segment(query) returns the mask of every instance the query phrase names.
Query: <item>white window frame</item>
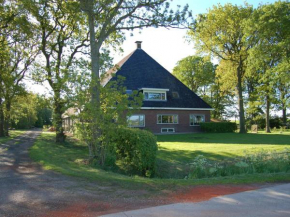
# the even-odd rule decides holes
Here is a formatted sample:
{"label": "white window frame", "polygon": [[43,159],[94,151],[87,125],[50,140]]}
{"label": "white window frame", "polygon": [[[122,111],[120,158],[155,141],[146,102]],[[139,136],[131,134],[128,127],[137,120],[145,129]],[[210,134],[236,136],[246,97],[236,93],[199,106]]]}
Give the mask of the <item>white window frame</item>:
{"label": "white window frame", "polygon": [[200,126],[200,124],[194,124],[195,121],[194,120],[192,125],[191,123],[191,117],[193,116],[195,119],[195,116],[202,116],[204,121],[202,122],[205,122],[205,115],[203,114],[190,114],[189,117],[189,125],[192,126]]}
{"label": "white window frame", "polygon": [[[142,91],[143,89],[144,101],[167,101],[167,91],[169,91],[169,89],[165,89],[151,88],[141,88]],[[161,99],[146,99],[145,97],[145,93],[148,93],[149,96],[150,93],[153,94],[151,93],[156,94],[161,94],[159,95],[164,94],[165,96],[165,97],[163,100],[161,95]]]}
{"label": "white window frame", "polygon": [[[157,114],[157,124],[179,124],[179,118],[178,114]],[[161,122],[162,120],[162,116],[177,116],[177,123],[174,123],[174,117],[173,119],[173,123],[159,123],[158,118],[160,115],[161,117]]]}
{"label": "white window frame", "polygon": [[[134,115],[127,116],[128,127],[135,128],[145,127],[145,115],[143,114],[132,114]],[[131,126],[129,123],[129,118],[133,116],[139,116],[139,124],[140,122],[140,116],[143,116],[144,124],[143,125],[135,126]]]}
{"label": "white window frame", "polygon": [[[175,128],[165,128],[161,128],[161,133],[175,133]],[[168,132],[169,129],[174,130],[172,132]],[[163,132],[163,130],[167,129],[165,130],[167,130],[167,132]]]}

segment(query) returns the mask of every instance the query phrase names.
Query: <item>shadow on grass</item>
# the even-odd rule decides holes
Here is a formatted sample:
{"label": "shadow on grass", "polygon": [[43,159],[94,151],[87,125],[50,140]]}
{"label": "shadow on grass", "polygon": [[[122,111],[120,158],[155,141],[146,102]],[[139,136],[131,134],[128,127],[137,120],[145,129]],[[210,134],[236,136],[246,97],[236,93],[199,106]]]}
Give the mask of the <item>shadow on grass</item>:
{"label": "shadow on grass", "polygon": [[247,133],[249,134],[227,133],[193,133],[191,134],[182,134],[160,135],[157,136],[159,142],[169,142],[192,143],[212,143],[235,144],[241,144],[248,145],[246,144],[254,145],[252,144],[279,145],[290,145],[290,133],[278,134],[255,134]]}
{"label": "shadow on grass", "polygon": [[227,158],[234,158],[239,156],[237,155],[225,152],[214,153],[198,150],[191,151],[189,150],[174,150],[163,147],[160,147],[158,151],[157,165],[156,172],[156,176],[159,178],[183,178],[189,174],[190,164],[191,163],[193,162],[194,158],[198,156],[198,155],[202,155],[211,160],[224,160]]}

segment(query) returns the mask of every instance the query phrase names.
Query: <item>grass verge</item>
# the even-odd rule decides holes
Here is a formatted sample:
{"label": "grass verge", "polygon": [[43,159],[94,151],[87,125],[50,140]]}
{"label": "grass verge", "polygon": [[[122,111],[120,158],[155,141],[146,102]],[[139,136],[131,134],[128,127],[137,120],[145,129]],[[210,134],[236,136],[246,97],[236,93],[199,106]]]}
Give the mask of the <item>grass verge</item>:
{"label": "grass verge", "polygon": [[[189,180],[181,179],[165,179],[156,178],[150,179],[137,176],[131,176],[131,177],[102,170],[96,166],[88,165],[84,163],[88,155],[88,151],[86,146],[80,142],[70,139],[65,143],[61,145],[55,143],[54,140],[55,133],[43,132],[30,150],[30,155],[32,159],[42,164],[45,169],[56,171],[66,175],[83,178],[94,181],[107,186],[119,186],[128,189],[146,189],[156,193],[158,190],[169,189],[173,189],[179,186],[199,185],[204,184],[208,185],[217,184],[245,184],[254,183],[281,182],[290,181],[290,173],[257,174],[245,175],[240,175],[228,177],[221,177]],[[167,137],[158,137],[159,142],[172,142],[181,141],[182,136],[188,137],[192,136],[197,137],[204,136],[208,137],[210,134],[190,134],[186,135],[176,135]],[[161,159],[165,157],[162,151],[162,143],[160,153],[158,153],[158,158]],[[228,137],[235,135],[239,136],[239,134],[232,134]],[[213,135],[217,137],[223,135]],[[171,150],[171,155],[173,155],[173,150]],[[180,161],[180,157],[175,157]],[[178,152],[174,155],[178,156]],[[202,144],[207,144],[206,142]]]}
{"label": "grass verge", "polygon": [[8,137],[0,137],[0,144],[3,143],[4,143],[15,138],[16,137],[21,135],[25,133],[27,131],[25,130],[10,130],[9,132],[10,136]]}
{"label": "grass verge", "polygon": [[193,162],[193,159],[199,155],[202,155],[210,160],[219,161],[231,160],[238,157],[244,156],[246,154],[250,154],[265,151],[282,151],[286,148],[290,148],[290,132],[284,132],[283,134],[277,133],[266,134],[264,133],[255,134],[247,133],[249,134],[227,133],[207,133],[185,134],[160,135],[157,137],[159,146],[158,157],[157,172],[160,177],[173,178],[183,178],[189,173],[189,164]]}

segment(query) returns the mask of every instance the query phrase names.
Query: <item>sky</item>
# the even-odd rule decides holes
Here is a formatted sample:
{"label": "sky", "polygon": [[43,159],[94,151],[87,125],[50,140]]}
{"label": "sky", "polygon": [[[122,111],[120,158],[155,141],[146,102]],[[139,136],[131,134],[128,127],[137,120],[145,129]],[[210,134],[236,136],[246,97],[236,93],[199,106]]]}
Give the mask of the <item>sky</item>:
{"label": "sky", "polygon": [[[152,57],[170,72],[171,72],[178,61],[190,55],[194,55],[195,53],[194,47],[192,43],[187,42],[185,39],[186,33],[186,29],[177,29],[155,28],[147,28],[140,31],[139,30],[133,31],[133,36],[130,36],[130,32],[126,32],[126,39],[122,45],[123,53],[113,52],[112,55],[114,58],[114,63],[119,62],[123,57],[127,55],[131,52],[136,49],[135,41],[142,41],[142,49]],[[188,3],[190,9],[193,13],[195,15],[202,13],[206,13],[208,9],[215,5],[219,3],[222,5],[229,3],[240,5],[244,4],[244,0],[231,0],[233,1],[225,0],[174,0],[169,2],[172,6],[174,8],[177,4],[183,6]],[[32,82],[26,81],[27,86],[30,91],[41,94],[49,94],[49,88],[47,84],[39,85],[33,84]],[[248,0],[247,2],[255,7],[256,7],[261,3],[263,4],[276,2],[273,0]]]}

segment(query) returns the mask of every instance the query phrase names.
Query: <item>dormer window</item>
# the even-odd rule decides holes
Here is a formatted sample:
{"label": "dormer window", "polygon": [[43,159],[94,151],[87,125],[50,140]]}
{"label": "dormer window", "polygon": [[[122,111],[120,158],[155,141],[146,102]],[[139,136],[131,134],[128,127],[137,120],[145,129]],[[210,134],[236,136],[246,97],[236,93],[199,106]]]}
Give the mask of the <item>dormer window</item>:
{"label": "dormer window", "polygon": [[149,101],[165,101],[167,100],[167,96],[166,91],[169,91],[169,89],[165,89],[151,88],[141,88],[142,91],[143,89],[144,100]]}

